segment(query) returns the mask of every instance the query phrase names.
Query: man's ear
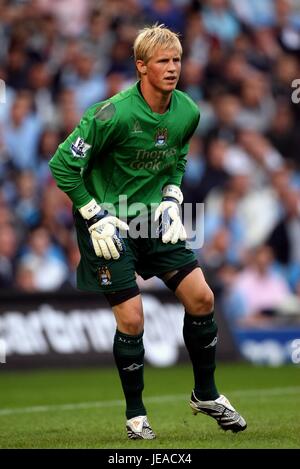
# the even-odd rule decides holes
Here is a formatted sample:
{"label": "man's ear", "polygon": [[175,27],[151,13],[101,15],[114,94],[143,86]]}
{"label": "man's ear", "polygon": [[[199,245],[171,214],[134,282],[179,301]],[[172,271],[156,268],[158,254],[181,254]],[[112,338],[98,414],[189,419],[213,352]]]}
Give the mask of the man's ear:
{"label": "man's ear", "polygon": [[141,75],[146,75],[147,73],[147,66],[143,60],[137,60],[136,63],[136,67],[138,71],[140,74]]}

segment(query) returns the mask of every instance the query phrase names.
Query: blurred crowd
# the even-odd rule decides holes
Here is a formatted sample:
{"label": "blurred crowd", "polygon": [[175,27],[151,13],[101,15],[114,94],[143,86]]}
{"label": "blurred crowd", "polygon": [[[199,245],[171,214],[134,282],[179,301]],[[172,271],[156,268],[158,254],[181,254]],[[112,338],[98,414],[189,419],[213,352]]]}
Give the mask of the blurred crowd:
{"label": "blurred crowd", "polygon": [[[132,48],[137,31],[147,24],[162,23],[180,34],[184,50],[179,88],[189,94],[199,105],[201,116],[200,124],[192,140],[183,186],[185,202],[205,203],[205,241],[202,249],[197,250],[199,261],[229,317],[242,324],[264,324],[278,314],[300,314],[300,101],[300,93],[293,86],[293,81],[300,78],[300,0],[38,0],[0,0],[0,79],[6,83],[5,103],[0,103],[0,291],[11,289],[28,292],[75,289],[76,268],[79,258],[73,226],[70,201],[56,186],[50,175],[48,162],[59,144],[73,129],[88,106],[104,99],[131,85],[136,79]],[[160,286],[155,279],[146,283],[140,282],[142,287]]]}

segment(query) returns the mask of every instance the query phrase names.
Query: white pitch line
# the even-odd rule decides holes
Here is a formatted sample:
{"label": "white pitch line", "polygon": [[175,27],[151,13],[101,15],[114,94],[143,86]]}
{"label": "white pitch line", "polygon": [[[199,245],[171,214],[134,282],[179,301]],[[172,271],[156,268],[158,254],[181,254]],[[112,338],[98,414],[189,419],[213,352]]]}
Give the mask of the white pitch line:
{"label": "white pitch line", "polygon": [[[79,410],[84,409],[124,406],[124,400],[112,400],[108,401],[97,401],[52,405],[12,408],[0,409],[0,417],[3,416],[19,414],[35,413],[57,411]],[[254,396],[257,398],[280,395],[283,394],[296,394],[300,393],[300,387],[282,387],[280,388],[276,388],[233,390],[228,392],[229,395],[241,397]],[[144,399],[145,403],[156,403],[158,404],[173,401],[188,399],[189,396],[187,392],[186,394],[156,396],[149,397]]]}

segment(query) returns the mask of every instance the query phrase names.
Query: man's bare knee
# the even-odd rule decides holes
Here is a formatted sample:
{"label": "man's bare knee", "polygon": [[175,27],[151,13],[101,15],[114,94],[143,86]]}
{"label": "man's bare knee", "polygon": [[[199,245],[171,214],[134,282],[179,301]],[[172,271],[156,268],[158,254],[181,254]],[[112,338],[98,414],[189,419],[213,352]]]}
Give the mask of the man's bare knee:
{"label": "man's bare knee", "polygon": [[206,283],[206,288],[204,289],[199,290],[191,300],[188,310],[189,313],[194,315],[198,315],[207,314],[213,311],[214,307],[214,295],[212,291]]}
{"label": "man's bare knee", "polygon": [[181,302],[189,313],[193,315],[203,315],[208,314],[213,311],[214,305],[214,295],[212,291],[205,280],[204,276],[200,268],[197,268],[190,273],[180,284],[176,290],[176,295]]}
{"label": "man's bare knee", "polygon": [[117,321],[118,329],[121,332],[131,335],[136,335],[140,334],[143,330],[144,325],[143,318],[140,316],[135,315],[137,316],[126,317]]}
{"label": "man's bare knee", "polygon": [[142,305],[140,297],[135,297],[120,304],[113,307],[113,311],[116,319],[118,330],[126,334],[133,335],[137,335],[143,331],[144,323],[143,312]]}

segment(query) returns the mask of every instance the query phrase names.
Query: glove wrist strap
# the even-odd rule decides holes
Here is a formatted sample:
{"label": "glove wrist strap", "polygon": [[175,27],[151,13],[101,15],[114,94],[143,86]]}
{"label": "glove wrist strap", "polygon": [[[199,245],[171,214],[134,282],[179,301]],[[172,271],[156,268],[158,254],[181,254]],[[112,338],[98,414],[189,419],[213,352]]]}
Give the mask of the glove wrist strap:
{"label": "glove wrist strap", "polygon": [[101,209],[100,205],[94,200],[96,199],[93,199],[85,205],[83,207],[79,208],[79,211],[81,215],[85,220],[89,220],[97,214]]}
{"label": "glove wrist strap", "polygon": [[178,200],[174,197],[164,197],[163,196],[162,201],[170,201],[176,203],[176,205],[180,205],[179,204]]}
{"label": "glove wrist strap", "polygon": [[163,200],[172,200],[173,202],[174,198],[176,202],[181,205],[183,201],[183,195],[180,188],[179,187],[175,185],[169,184],[164,187],[162,192]]}
{"label": "glove wrist strap", "polygon": [[96,223],[101,220],[108,215],[108,211],[103,209],[99,209],[101,210],[91,218],[87,220],[86,221],[87,226],[90,227]]}

